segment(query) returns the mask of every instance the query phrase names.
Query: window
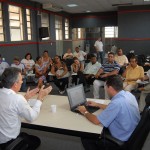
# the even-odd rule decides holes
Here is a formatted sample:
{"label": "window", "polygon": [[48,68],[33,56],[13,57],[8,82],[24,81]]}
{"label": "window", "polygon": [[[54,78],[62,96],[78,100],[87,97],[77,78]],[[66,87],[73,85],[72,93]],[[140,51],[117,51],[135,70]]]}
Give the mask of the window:
{"label": "window", "polygon": [[85,28],[75,28],[72,30],[73,36],[72,34],[73,39],[78,39],[85,38],[85,34],[86,36],[85,32]]}
{"label": "window", "polygon": [[56,36],[56,40],[62,40],[62,17],[58,16],[55,15],[55,26]]}
{"label": "window", "polygon": [[[44,13],[42,12],[42,15],[41,15],[41,27],[48,27],[49,30],[49,15],[47,13]],[[42,38],[42,40],[47,40],[50,39],[50,37],[45,37],[45,38]],[[48,30],[48,31],[50,31]]]}
{"label": "window", "polygon": [[79,40],[81,37],[81,28],[78,28],[77,31],[77,36]]}
{"label": "window", "polygon": [[2,4],[0,2],[0,41],[4,41],[4,34],[3,27],[3,23],[2,10]]}
{"label": "window", "polygon": [[105,38],[117,38],[118,36],[118,27],[105,27]]}
{"label": "window", "polygon": [[30,40],[32,39],[32,32],[31,19],[31,11],[28,9],[26,9],[26,14],[27,28],[27,39]]}
{"label": "window", "polygon": [[77,28],[77,38],[80,39],[84,37],[84,35],[85,29],[81,28]]}
{"label": "window", "polygon": [[65,39],[69,39],[69,19],[65,19]]}
{"label": "window", "polygon": [[21,8],[16,6],[10,5],[9,6],[9,19],[10,23],[9,21],[10,25],[10,35],[11,41],[19,41],[23,40],[23,29],[22,16],[22,12]]}

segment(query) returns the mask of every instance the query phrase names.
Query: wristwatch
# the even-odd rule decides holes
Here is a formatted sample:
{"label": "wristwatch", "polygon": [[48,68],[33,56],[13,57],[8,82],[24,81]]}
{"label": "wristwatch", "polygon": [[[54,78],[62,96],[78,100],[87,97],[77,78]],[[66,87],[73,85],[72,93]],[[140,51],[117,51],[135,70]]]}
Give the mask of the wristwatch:
{"label": "wristwatch", "polygon": [[90,112],[86,111],[84,112],[84,116],[88,113]]}

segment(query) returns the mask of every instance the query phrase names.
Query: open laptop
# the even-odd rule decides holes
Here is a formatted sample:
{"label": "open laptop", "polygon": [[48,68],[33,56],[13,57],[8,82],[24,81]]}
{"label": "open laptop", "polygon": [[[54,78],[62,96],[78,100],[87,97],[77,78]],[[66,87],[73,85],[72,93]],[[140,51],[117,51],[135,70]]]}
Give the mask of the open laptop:
{"label": "open laptop", "polygon": [[68,98],[69,102],[71,111],[76,112],[78,112],[77,109],[78,106],[83,105],[85,106],[88,112],[92,113],[98,110],[99,108],[91,106],[88,106],[86,105],[87,101],[85,96],[84,87],[83,89],[83,84],[80,84],[74,87],[68,88],[67,89]]}

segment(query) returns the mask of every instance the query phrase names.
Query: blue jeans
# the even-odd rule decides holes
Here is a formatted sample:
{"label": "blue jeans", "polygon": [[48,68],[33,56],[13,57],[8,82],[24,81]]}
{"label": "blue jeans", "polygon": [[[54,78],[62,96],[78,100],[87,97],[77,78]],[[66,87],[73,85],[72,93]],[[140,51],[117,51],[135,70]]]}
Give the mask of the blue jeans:
{"label": "blue jeans", "polygon": [[104,51],[98,51],[97,55],[99,56],[97,57],[101,59],[101,64],[103,64],[104,55]]}
{"label": "blue jeans", "polygon": [[26,92],[27,90],[26,81],[26,77],[25,77],[21,80],[23,80],[23,82],[20,90],[23,92]]}

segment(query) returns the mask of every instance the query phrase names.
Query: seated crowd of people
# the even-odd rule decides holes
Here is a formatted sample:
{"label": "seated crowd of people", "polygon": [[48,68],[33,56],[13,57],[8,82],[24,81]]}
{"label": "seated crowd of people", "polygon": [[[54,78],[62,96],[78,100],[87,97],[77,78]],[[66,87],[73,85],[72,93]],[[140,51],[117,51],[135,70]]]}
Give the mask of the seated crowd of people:
{"label": "seated crowd of people", "polygon": [[[122,142],[127,142],[140,121],[140,114],[139,109],[142,113],[145,105],[145,98],[150,92],[150,69],[148,70],[146,75],[144,75],[144,70],[142,66],[138,65],[138,59],[134,55],[128,59],[123,53],[122,49],[118,49],[116,54],[109,52],[107,59],[103,64],[99,63],[95,54],[90,54],[89,63],[85,64],[85,60],[88,54],[76,47],[73,54],[69,48],[62,58],[60,56],[56,55],[53,59],[49,56],[48,51],[44,51],[42,56],[37,56],[35,63],[30,53],[27,53],[21,61],[19,57],[15,57],[12,64],[10,66],[0,54],[0,79],[2,87],[0,90],[1,97],[0,110],[1,110],[0,117],[1,122],[0,141],[0,149],[5,149],[18,138],[22,138],[24,144],[27,144],[27,148],[33,150],[37,149],[41,142],[39,138],[35,136],[20,132],[21,124],[20,116],[31,122],[37,118],[40,112],[40,109],[45,96],[46,96],[52,91],[52,85],[44,88],[43,84],[47,84],[47,80],[48,74],[52,74],[54,83],[58,88],[60,94],[63,94],[68,85],[69,79],[70,77],[72,80],[72,84],[83,84],[86,91],[92,84],[93,88],[93,95],[95,99],[103,98],[100,92],[100,87],[104,87],[105,95],[105,99],[109,99],[112,101],[107,105],[98,103],[88,100],[87,105],[103,109],[101,113],[97,115],[91,113],[87,111],[86,107],[82,106],[78,106],[77,109],[81,114],[91,122],[97,125],[101,124],[106,128],[108,128],[112,136]],[[85,150],[112,149],[118,149],[118,145],[106,140],[100,138],[96,139],[92,138],[80,137]],[[31,75],[34,74],[34,82],[37,83],[37,87],[31,90],[26,88],[26,78]],[[130,93],[137,88],[141,92],[139,106],[135,97]],[[28,105],[28,100],[37,95],[36,102],[32,108]],[[138,84],[148,79],[147,85],[138,88]],[[19,95],[20,87],[22,91],[27,91],[25,95]]]}
{"label": "seated crowd of people", "polygon": [[[93,85],[93,94],[94,98],[99,99],[97,98],[102,98],[100,92],[100,87],[104,87],[105,95],[105,99],[110,99],[106,91],[106,87],[105,82],[108,77],[113,75],[120,74],[124,80],[123,85],[124,90],[127,91],[132,92],[132,90],[137,89],[138,85],[137,80],[141,80],[142,81],[146,80],[150,80],[150,69],[144,77],[144,71],[143,67],[138,65],[137,57],[133,55],[129,60],[123,53],[123,51],[120,47],[115,54],[109,51],[107,59],[103,64],[99,63],[95,54],[90,54],[89,63],[85,64],[85,60],[87,56],[85,52],[80,50],[77,46],[74,53],[72,53],[69,47],[67,51],[62,58],[60,56],[56,55],[53,59],[49,56],[48,51],[44,51],[42,56],[38,56],[35,62],[32,58],[31,54],[27,53],[21,61],[19,57],[15,57],[11,66],[14,67],[19,68],[21,71],[23,79],[23,83],[21,87],[22,92],[27,90],[26,83],[27,76],[34,73],[35,75],[34,82],[37,83],[38,88],[41,88],[43,84],[47,84],[48,75],[50,72],[53,76],[54,83],[58,88],[60,94],[63,94],[68,85],[69,77],[71,77],[71,85],[83,84],[86,92],[89,90],[90,85]],[[141,112],[145,104],[144,100],[146,96],[150,91],[150,82],[144,87],[138,89],[141,91],[140,101],[139,103]],[[4,69],[9,67],[9,64],[3,60],[0,54],[0,77],[4,70]]]}

